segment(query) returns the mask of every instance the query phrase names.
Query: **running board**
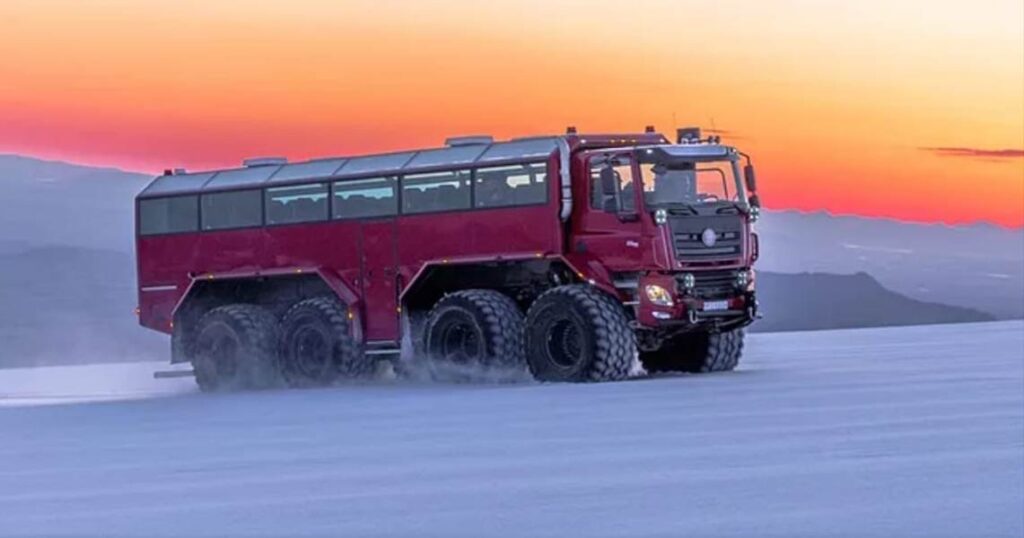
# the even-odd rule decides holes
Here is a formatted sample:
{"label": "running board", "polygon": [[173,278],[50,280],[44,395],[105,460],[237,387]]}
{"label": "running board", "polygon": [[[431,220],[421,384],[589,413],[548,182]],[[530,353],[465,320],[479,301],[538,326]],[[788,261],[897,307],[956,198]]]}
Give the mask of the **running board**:
{"label": "running board", "polygon": [[192,377],[195,375],[193,370],[174,370],[170,371],[157,371],[152,374],[155,379],[167,379],[171,378]]}
{"label": "running board", "polygon": [[401,353],[401,349],[397,341],[370,341],[365,344],[364,354],[373,356],[378,355],[397,355]]}

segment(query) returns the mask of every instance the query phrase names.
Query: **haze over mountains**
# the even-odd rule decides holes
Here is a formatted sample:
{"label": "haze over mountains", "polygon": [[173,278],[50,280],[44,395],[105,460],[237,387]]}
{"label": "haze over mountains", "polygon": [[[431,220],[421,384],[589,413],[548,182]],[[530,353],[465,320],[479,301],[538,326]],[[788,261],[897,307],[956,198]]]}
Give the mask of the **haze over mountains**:
{"label": "haze over mountains", "polygon": [[[166,358],[166,338],[138,327],[132,314],[136,299],[133,250],[133,197],[152,177],[108,168],[95,168],[0,154],[0,353],[0,365],[110,361]],[[1024,230],[1009,230],[986,225],[953,227],[851,217],[767,211],[758,226],[762,244],[758,276],[761,301],[767,318],[754,327],[758,330],[788,330],[965,321],[1024,317]]]}

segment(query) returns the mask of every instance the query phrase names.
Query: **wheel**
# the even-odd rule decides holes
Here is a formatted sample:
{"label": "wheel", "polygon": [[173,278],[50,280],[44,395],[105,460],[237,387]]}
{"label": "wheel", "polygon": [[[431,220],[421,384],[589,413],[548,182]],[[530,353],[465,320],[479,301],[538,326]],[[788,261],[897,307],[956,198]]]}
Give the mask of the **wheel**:
{"label": "wheel", "polygon": [[467,381],[479,376],[483,369],[492,369],[497,373],[524,370],[523,315],[516,304],[510,297],[494,290],[462,290],[447,295],[437,302],[428,315],[423,329],[424,347],[432,377],[439,379],[450,379]]}
{"label": "wheel", "polygon": [[617,301],[598,289],[585,285],[565,285],[548,290],[534,302],[527,315],[526,346],[529,367],[535,378],[542,381],[610,381],[628,379],[637,349],[636,336],[629,326],[625,311]]}
{"label": "wheel", "polygon": [[255,389],[273,386],[278,379],[274,371],[274,362],[277,354],[278,326],[276,319],[269,311],[259,306],[246,304],[233,304],[215,308],[207,312],[200,320],[197,326],[192,361],[196,382],[202,391]]}
{"label": "wheel", "polygon": [[373,373],[375,364],[362,353],[352,334],[345,306],[333,297],[317,297],[299,301],[287,311],[281,321],[281,339],[279,367],[282,378],[290,387],[308,387],[329,385],[339,377],[354,379],[369,377]]}
{"label": "wheel", "polygon": [[665,341],[659,350],[639,353],[644,368],[650,373],[667,372],[707,373],[733,371],[741,358],[745,334],[741,328],[733,331],[718,333],[695,333],[680,335]]}

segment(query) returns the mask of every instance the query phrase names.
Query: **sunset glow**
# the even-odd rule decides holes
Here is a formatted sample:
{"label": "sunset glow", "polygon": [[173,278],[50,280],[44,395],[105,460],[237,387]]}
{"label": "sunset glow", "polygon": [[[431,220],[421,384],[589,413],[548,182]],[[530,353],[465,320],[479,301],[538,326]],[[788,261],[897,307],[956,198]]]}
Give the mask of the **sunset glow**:
{"label": "sunset glow", "polygon": [[636,131],[651,123],[667,134],[678,124],[724,130],[723,139],[755,156],[764,201],[769,208],[815,210],[933,222],[963,223],[983,220],[1006,226],[1024,226],[1024,9],[1020,0],[944,1],[636,1],[341,1],[5,0],[0,7],[0,151],[152,172],[169,167],[201,168],[233,165],[253,155],[281,155],[295,159],[437,145],[451,135],[489,133],[498,138],[560,132],[569,124],[586,131]]}

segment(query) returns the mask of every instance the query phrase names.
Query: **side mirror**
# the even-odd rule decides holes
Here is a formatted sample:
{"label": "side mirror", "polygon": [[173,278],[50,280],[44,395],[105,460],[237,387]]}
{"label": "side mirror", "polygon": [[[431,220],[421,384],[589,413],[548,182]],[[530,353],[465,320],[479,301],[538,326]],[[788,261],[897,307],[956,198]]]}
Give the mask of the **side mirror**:
{"label": "side mirror", "polygon": [[618,193],[618,179],[614,169],[608,165],[600,170],[600,177],[603,195],[606,197],[616,197]]}
{"label": "side mirror", "polygon": [[757,192],[756,181],[756,176],[754,168],[752,164],[748,164],[744,166],[744,175],[745,177],[747,190],[752,193]]}

